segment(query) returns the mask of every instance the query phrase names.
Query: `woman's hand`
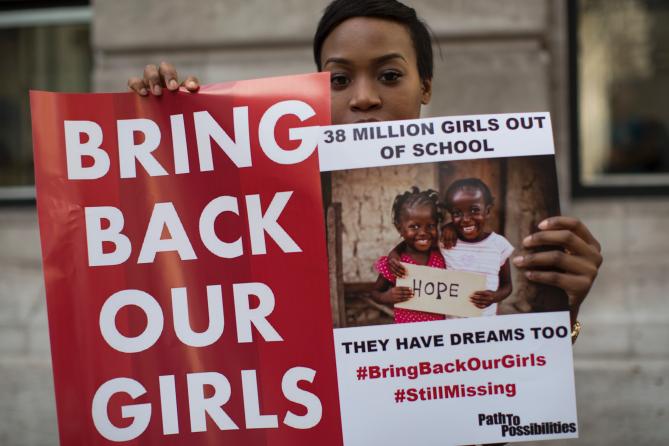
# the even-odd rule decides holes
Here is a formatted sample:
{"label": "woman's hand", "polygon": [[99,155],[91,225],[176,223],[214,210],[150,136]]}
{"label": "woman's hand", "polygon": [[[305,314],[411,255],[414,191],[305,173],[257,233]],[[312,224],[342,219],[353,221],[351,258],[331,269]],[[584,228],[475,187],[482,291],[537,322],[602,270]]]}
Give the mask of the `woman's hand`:
{"label": "woman's hand", "polygon": [[568,294],[572,324],[576,319],[581,304],[586,297],[593,284],[602,263],[601,246],[582,222],[575,218],[559,216],[546,219],[538,225],[540,231],[525,238],[522,245],[526,248],[532,248],[544,246],[556,246],[565,249],[562,251],[557,249],[549,251],[526,254],[513,259],[514,265],[525,270],[526,277],[532,281],[556,286],[563,289]]}
{"label": "woman's hand", "polygon": [[191,93],[197,92],[200,86],[197,78],[193,76],[187,77],[183,82],[179,82],[176,70],[172,64],[166,62],[162,62],[157,66],[153,64],[147,65],[144,70],[143,78],[135,77],[128,78],[128,87],[137,93],[142,96],[146,96],[150,93],[157,96],[162,95],[162,91],[165,87],[170,91],[176,91],[181,86]]}

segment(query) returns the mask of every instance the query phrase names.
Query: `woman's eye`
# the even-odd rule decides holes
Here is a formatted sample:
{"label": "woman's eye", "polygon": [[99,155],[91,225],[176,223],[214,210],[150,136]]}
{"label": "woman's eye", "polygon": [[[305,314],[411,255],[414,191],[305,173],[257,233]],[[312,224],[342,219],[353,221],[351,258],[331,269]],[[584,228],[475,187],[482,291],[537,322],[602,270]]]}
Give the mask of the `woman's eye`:
{"label": "woman's eye", "polygon": [[331,77],[331,83],[332,87],[339,88],[346,87],[349,83],[350,81],[348,77],[342,74],[332,74]]}
{"label": "woman's eye", "polygon": [[391,83],[398,81],[402,76],[402,73],[399,72],[394,70],[388,70],[390,71],[386,71],[382,72],[378,79],[382,81],[382,82]]}
{"label": "woman's eye", "polygon": [[471,209],[471,213],[474,215],[476,215],[480,214],[481,211],[480,208],[479,208],[476,207]]}

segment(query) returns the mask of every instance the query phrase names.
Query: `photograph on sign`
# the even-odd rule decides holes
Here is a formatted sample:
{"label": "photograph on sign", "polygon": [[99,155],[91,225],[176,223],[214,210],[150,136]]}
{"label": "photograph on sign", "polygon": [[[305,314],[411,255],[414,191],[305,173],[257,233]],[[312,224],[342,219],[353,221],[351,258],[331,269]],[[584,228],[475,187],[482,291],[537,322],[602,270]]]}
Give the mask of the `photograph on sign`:
{"label": "photograph on sign", "polygon": [[529,282],[521,272],[513,267],[512,258],[531,251],[522,249],[522,240],[537,231],[537,226],[543,219],[560,214],[557,181],[549,116],[546,112],[517,114],[444,117],[405,121],[332,126],[324,130],[319,148],[321,170],[325,172],[324,195],[329,197],[327,227],[330,263],[330,285],[335,327],[445,319],[452,317],[477,315],[473,310],[466,314],[452,314],[435,308],[431,311],[418,310],[423,301],[408,283],[396,280],[407,272],[402,262],[440,270],[475,273],[484,276],[485,283],[464,297],[484,316],[568,309],[567,297],[562,290]]}

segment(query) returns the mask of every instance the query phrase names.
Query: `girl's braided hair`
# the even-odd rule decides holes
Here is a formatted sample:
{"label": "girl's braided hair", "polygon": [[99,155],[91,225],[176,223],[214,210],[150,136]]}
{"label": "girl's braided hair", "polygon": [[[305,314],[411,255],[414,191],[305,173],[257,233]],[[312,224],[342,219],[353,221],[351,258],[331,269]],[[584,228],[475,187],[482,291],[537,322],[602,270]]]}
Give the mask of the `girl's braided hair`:
{"label": "girl's braided hair", "polygon": [[429,189],[421,191],[418,187],[414,186],[409,190],[396,196],[392,206],[392,218],[393,224],[398,228],[400,224],[400,218],[402,210],[417,205],[428,205],[432,206],[438,223],[442,221],[443,215],[442,210],[442,206],[439,202],[439,195],[435,190]]}

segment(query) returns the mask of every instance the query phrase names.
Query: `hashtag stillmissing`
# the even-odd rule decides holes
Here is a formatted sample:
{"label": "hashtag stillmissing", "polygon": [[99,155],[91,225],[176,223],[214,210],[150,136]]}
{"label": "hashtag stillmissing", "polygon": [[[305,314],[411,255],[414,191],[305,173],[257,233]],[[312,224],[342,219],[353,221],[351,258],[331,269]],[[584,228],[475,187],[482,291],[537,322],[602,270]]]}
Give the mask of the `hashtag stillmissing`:
{"label": "hashtag stillmissing", "polygon": [[[463,384],[459,384],[438,386],[431,386],[419,388],[399,389],[403,391],[401,402],[405,401],[409,402],[431,400],[461,398],[479,397],[491,395],[503,395],[511,398],[516,395],[516,383],[496,384],[489,382],[487,384],[475,386],[468,386]],[[398,394],[396,390],[395,394],[396,402]]]}

